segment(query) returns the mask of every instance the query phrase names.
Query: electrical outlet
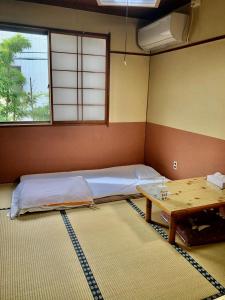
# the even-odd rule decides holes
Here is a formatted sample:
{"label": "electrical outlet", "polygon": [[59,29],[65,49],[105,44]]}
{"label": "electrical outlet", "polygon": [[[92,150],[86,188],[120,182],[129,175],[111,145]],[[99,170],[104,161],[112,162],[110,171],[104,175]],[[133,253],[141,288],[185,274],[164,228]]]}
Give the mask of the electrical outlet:
{"label": "electrical outlet", "polygon": [[173,161],[173,169],[176,170],[177,170],[178,165],[177,161]]}
{"label": "electrical outlet", "polygon": [[200,7],[201,3],[201,0],[192,0],[191,3],[191,7],[193,8]]}

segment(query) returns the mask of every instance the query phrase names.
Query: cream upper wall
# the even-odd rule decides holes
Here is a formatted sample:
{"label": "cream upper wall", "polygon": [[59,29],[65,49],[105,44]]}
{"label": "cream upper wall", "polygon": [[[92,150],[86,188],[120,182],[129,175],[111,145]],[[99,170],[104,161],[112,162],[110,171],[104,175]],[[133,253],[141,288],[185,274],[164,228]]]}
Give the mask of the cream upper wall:
{"label": "cream upper wall", "polygon": [[111,54],[111,73],[110,88],[111,92],[110,99],[110,122],[120,122],[121,119],[125,122],[132,122],[135,118],[136,122],[142,122],[146,120],[146,113],[148,85],[149,63],[149,57],[145,56],[146,57],[140,56],[128,55],[126,59],[127,65],[125,66],[123,61],[124,57],[120,55],[115,54]]}
{"label": "cream upper wall", "polygon": [[[30,25],[82,31],[101,33],[111,33],[111,50],[118,51],[124,51],[125,27],[125,21],[124,17],[115,16],[78,10],[64,8],[53,6],[14,1],[12,0],[0,0],[0,22],[9,22]],[[148,87],[148,58],[145,56],[136,56],[132,55],[127,57],[127,68],[123,63],[123,55],[115,54],[111,54],[110,90],[110,122],[145,122],[146,118],[147,93]],[[136,43],[136,29],[138,20],[129,18],[127,27],[128,31],[128,37],[127,52],[134,52],[143,53],[138,47]]]}
{"label": "cream upper wall", "polygon": [[[0,0],[0,22],[10,22],[38,26],[43,26],[64,29],[83,31],[101,33],[111,33],[111,50],[124,51],[125,25],[125,19],[121,17],[72,9],[64,8],[56,6],[37,4],[12,0]],[[136,28],[138,20],[129,18],[127,27],[128,31],[128,46],[127,44],[128,51],[142,53],[142,52],[136,43]]]}
{"label": "cream upper wall", "polygon": [[[222,139],[225,139],[225,39],[222,40],[162,54],[151,57],[150,72],[150,88],[148,108],[148,121],[154,123]],[[225,33],[225,21],[224,17],[225,9],[225,0],[217,1],[202,0],[202,6],[199,11],[200,21],[194,24],[193,37],[196,36],[196,39],[207,38]],[[217,24],[224,24],[222,28]],[[203,27],[205,22],[206,28]],[[216,6],[216,3],[221,5]],[[216,25],[214,26],[214,20]],[[207,24],[210,24],[209,28]]]}
{"label": "cream upper wall", "polygon": [[225,139],[225,41],[219,41],[214,43],[202,45],[160,55],[152,57],[150,69],[150,99],[148,108],[148,121],[159,124],[189,131],[219,138]]}
{"label": "cream upper wall", "polygon": [[224,18],[225,10],[225,1],[223,0],[201,0],[201,7],[194,10],[194,18],[193,29],[191,33],[191,41],[203,40],[208,38],[217,36],[225,34],[225,16]]}

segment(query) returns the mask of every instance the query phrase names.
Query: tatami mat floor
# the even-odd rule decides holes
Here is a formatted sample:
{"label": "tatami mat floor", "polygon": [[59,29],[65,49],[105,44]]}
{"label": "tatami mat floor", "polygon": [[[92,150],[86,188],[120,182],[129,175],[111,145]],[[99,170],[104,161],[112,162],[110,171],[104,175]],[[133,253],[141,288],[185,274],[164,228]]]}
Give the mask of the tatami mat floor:
{"label": "tatami mat floor", "polygon": [[0,214],[0,278],[0,300],[18,299],[22,300],[41,299],[93,299],[77,257],[75,253],[59,212],[53,212],[38,214],[27,215],[22,217],[17,220],[10,221],[6,214],[6,211],[1,211]]}
{"label": "tatami mat floor", "polygon": [[[80,208],[68,211],[64,215],[59,212],[38,213],[26,215],[12,221],[7,216],[7,210],[0,210],[0,300],[17,299],[116,299],[184,299],[197,300],[204,299],[220,292],[216,288],[149,225],[137,213],[126,201],[122,201],[100,204],[96,209]],[[201,265],[223,285],[225,280],[224,243],[193,249],[186,249]],[[145,212],[145,201],[141,199],[131,200]],[[9,204],[6,199],[11,193],[5,189],[0,194],[0,204],[3,195],[5,199],[5,208]],[[154,210],[153,217],[159,220],[159,211]]]}
{"label": "tatami mat floor", "polygon": [[[225,286],[225,242],[221,243],[217,243],[188,248],[177,235],[176,242],[184,249],[198,262],[214,277],[223,285]],[[152,219],[162,223],[164,223],[160,216],[160,210],[153,205],[153,210]],[[134,199],[132,200],[141,210],[145,212],[145,205],[146,203],[144,198],[139,199]],[[167,232],[169,230],[163,229]]]}
{"label": "tatami mat floor", "polygon": [[15,187],[15,185],[13,184],[0,184],[0,210],[2,209],[9,208],[11,204],[11,199],[13,190]]}
{"label": "tatami mat floor", "polygon": [[217,292],[199,273],[183,260],[183,258],[158,235],[144,220],[140,220],[135,211],[125,201],[103,204],[97,209],[90,213],[87,209],[79,210],[79,214],[74,211],[69,211],[68,214],[70,221],[76,233],[80,240],[85,253],[94,273],[102,292],[106,299],[201,299]]}

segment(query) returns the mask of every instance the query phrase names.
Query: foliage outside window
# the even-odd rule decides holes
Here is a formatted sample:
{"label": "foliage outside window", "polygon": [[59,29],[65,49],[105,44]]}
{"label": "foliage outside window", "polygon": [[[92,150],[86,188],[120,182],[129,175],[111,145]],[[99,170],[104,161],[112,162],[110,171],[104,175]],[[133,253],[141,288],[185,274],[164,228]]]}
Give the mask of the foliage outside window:
{"label": "foliage outside window", "polygon": [[4,30],[0,30],[0,123],[25,123],[40,122],[50,122],[50,116],[49,93],[48,88],[49,84],[48,77],[48,40],[47,35],[39,34],[34,34]]}
{"label": "foliage outside window", "polygon": [[109,61],[108,50],[108,36],[104,34],[79,33],[79,32],[39,29],[35,29],[27,27],[11,27],[11,25],[1,25],[0,30],[0,124],[65,123],[92,123],[105,124],[108,120],[108,67]]}

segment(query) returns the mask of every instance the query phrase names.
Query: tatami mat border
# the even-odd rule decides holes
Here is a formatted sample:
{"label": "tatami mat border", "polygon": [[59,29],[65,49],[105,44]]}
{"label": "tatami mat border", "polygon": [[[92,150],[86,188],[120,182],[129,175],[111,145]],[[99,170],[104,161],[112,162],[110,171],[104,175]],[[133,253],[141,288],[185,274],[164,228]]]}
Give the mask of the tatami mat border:
{"label": "tatami mat border", "polygon": [[9,210],[11,208],[9,207],[7,208],[0,208],[0,211],[5,210]]}
{"label": "tatami mat border", "polygon": [[66,211],[60,211],[63,221],[65,225],[70,238],[74,248],[85,276],[90,289],[93,296],[94,300],[103,300],[103,297],[96,281],[89,264],[83,251],[75,232],[70,222],[67,214]]}
{"label": "tatami mat border", "polygon": [[[225,287],[223,286],[211,275],[197,262],[184,250],[179,246],[176,244],[172,245],[171,245],[174,249],[186,259],[200,274],[205,277],[205,279],[209,281],[219,292],[220,296],[225,295]],[[151,227],[152,227],[160,234],[163,239],[168,240],[168,236],[166,232],[159,225],[148,223]],[[126,199],[127,203],[143,218],[145,218],[145,213],[130,199]],[[216,299],[214,298],[205,298],[208,299]],[[214,297],[215,295],[214,296],[210,296],[210,297]]]}
{"label": "tatami mat border", "polygon": [[203,299],[201,300],[213,300],[218,298],[224,295],[222,293],[218,293],[216,294]]}

